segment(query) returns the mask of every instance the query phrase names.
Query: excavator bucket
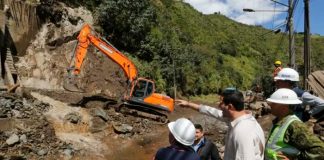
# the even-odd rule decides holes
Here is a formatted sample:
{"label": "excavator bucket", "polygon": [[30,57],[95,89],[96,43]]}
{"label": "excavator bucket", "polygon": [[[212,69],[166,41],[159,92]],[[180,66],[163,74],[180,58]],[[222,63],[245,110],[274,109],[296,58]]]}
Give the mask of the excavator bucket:
{"label": "excavator bucket", "polygon": [[85,91],[81,89],[77,86],[75,79],[75,76],[67,76],[64,80],[63,87],[65,90],[73,92],[78,92],[82,93]]}

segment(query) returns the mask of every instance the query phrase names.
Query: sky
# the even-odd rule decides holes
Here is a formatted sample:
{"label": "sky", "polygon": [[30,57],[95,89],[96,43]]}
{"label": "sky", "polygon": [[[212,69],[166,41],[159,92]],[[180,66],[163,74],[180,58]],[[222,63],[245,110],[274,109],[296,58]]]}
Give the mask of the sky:
{"label": "sky", "polygon": [[[252,25],[261,25],[266,28],[273,30],[280,28],[280,26],[286,22],[287,12],[284,11],[289,9],[285,6],[274,2],[270,0],[184,0],[184,2],[188,3],[194,7],[195,9],[204,14],[212,14],[218,12],[234,20],[245,24]],[[324,36],[324,0],[310,0],[310,32],[313,34],[319,34]],[[294,12],[294,28],[295,32],[304,32],[304,0],[293,0],[298,2]],[[243,8],[248,8],[256,10],[256,12],[243,12]],[[275,0],[278,2],[288,5],[288,0]],[[286,27],[281,27],[282,31],[284,31]],[[283,10],[284,12],[278,12]]]}

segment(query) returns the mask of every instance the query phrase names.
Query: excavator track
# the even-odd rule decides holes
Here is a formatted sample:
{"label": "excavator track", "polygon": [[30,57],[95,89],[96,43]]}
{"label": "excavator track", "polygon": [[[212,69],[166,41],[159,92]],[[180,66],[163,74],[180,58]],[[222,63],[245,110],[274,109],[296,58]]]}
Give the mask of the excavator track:
{"label": "excavator track", "polygon": [[148,118],[161,123],[164,124],[168,123],[169,122],[168,117],[167,115],[162,112],[164,111],[157,111],[147,106],[137,104],[133,104],[128,102],[124,102],[116,108],[116,111],[120,112],[124,114],[135,116],[143,118]]}
{"label": "excavator track", "polygon": [[152,106],[140,104],[132,101],[117,102],[119,101],[115,99],[110,97],[106,97],[102,95],[94,95],[87,97],[83,97],[83,99],[76,103],[70,105],[81,106],[86,106],[87,103],[91,101],[101,101],[105,103],[105,108],[103,109],[106,109],[110,107],[114,107],[116,111],[126,115],[129,115],[142,118],[147,118],[158,122],[162,124],[169,122],[167,114],[168,112],[161,110],[158,111],[154,108]]}

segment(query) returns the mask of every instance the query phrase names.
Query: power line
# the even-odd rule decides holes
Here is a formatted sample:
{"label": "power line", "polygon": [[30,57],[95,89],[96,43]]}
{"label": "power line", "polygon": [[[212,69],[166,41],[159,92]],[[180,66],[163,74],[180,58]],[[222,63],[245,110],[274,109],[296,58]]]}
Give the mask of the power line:
{"label": "power line", "polygon": [[273,13],[274,11],[273,16],[272,29],[274,26],[274,21],[276,10],[276,4],[275,2],[274,7]]}
{"label": "power line", "polygon": [[280,51],[278,50],[281,50],[283,45],[282,45],[284,38],[288,31],[285,31],[281,36],[278,42],[277,47],[275,51],[276,53]]}
{"label": "power line", "polygon": [[287,22],[286,31],[290,30],[289,29],[289,25],[288,25],[290,22],[290,20],[294,13],[295,9],[295,7],[296,7],[298,2],[300,1],[298,0],[294,0],[296,1],[292,1],[294,2],[292,6],[293,6],[290,11],[291,13],[288,12],[287,19],[286,17],[287,20]]}
{"label": "power line", "polygon": [[283,3],[279,2],[275,0],[269,0],[276,3],[275,4],[277,3],[287,7],[289,7],[289,6]]}
{"label": "power line", "polygon": [[302,15],[304,15],[304,8],[303,7],[299,7],[299,13],[300,13],[298,17],[297,16],[297,20],[296,27],[297,25],[296,30],[298,28],[300,21]]}

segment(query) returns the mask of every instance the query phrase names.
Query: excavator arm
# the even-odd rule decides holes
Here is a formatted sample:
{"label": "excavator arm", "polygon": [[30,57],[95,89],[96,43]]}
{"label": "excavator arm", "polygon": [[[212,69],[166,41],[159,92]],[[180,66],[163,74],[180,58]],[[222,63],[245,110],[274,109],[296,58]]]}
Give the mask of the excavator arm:
{"label": "excavator arm", "polygon": [[78,43],[75,52],[75,59],[74,66],[69,66],[72,68],[73,72],[74,75],[78,75],[80,73],[82,64],[87,53],[88,48],[90,44],[90,43],[100,50],[103,53],[120,66],[123,70],[125,75],[128,79],[131,82],[137,78],[137,70],[134,64],[125,56],[108,42],[102,40],[96,36],[92,33],[93,31],[90,26],[88,24],[84,25],[80,32],[78,36]]}

